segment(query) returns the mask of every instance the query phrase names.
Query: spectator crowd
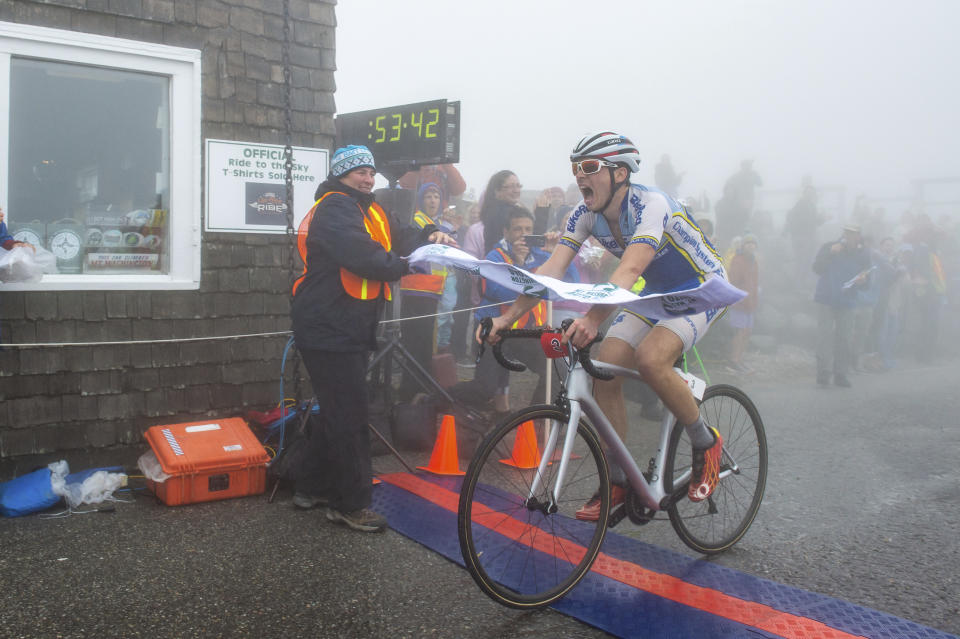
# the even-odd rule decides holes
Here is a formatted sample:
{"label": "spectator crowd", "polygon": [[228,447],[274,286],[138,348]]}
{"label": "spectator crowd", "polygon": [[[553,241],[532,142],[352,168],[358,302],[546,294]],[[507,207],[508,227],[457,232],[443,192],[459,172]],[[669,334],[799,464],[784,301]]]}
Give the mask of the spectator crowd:
{"label": "spectator crowd", "polygon": [[[751,160],[745,160],[726,182],[714,205],[706,193],[679,199],[723,257],[731,281],[749,295],[727,311],[716,334],[704,348],[714,345],[711,361],[736,375],[751,375],[750,355],[754,336],[776,344],[790,342],[809,351],[817,363],[810,377],[822,385],[851,386],[850,373],[886,371],[909,359],[928,364],[941,354],[948,307],[957,305],[957,253],[960,225],[947,211],[934,220],[919,203],[906,207],[895,220],[882,203],[859,195],[850,211],[824,205],[810,175],[802,176],[791,207],[780,211],[765,209],[762,197],[763,179]],[[441,165],[414,170],[401,178],[398,185],[415,193],[416,206],[409,221],[421,226],[430,222],[454,235],[463,250],[480,259],[510,262],[535,271],[552,249],[568,214],[581,199],[575,184],[526,191],[515,172],[501,169],[480,189],[470,189],[454,165]],[[441,314],[436,318],[413,320],[406,331],[412,352],[425,369],[437,371],[437,356],[449,356],[463,369],[475,367],[474,323],[511,300],[509,291],[487,286],[455,270],[438,268],[421,278],[430,286],[403,286],[402,317]],[[510,409],[507,373],[483,361],[473,383],[459,383],[454,394],[499,412]],[[571,281],[600,281],[608,265],[601,247],[586,246],[566,276]],[[677,199],[684,193],[685,172],[677,170],[666,153],[654,167],[655,186]],[[553,323],[583,310],[560,305]],[[527,246],[526,237],[546,238],[545,246]],[[525,323],[546,322],[539,308]],[[532,367],[540,366],[536,353],[526,353]],[[419,390],[408,385],[403,394],[407,400]]]}

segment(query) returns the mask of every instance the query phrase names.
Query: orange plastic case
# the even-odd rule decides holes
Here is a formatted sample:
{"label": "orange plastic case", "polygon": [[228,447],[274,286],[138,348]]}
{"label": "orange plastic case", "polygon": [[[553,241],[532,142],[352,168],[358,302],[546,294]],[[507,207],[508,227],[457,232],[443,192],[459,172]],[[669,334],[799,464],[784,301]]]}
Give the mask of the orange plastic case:
{"label": "orange plastic case", "polygon": [[162,483],[147,481],[148,488],[166,505],[174,506],[264,493],[266,480],[266,467],[270,458],[266,451],[250,430],[245,421],[238,417],[212,421],[203,421],[150,427],[144,435],[158,459],[162,468],[170,477]]}

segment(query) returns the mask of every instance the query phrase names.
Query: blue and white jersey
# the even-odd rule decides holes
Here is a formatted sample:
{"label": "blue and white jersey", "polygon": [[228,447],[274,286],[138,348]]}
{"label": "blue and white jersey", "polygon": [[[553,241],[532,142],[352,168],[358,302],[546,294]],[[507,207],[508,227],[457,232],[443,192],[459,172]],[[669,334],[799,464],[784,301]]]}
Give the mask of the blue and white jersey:
{"label": "blue and white jersey", "polygon": [[616,257],[621,258],[627,246],[634,244],[646,244],[655,249],[654,258],[642,274],[646,282],[644,292],[659,293],[695,287],[711,274],[727,279],[720,256],[682,206],[662,191],[639,184],[631,184],[622,204],[619,219],[620,233],[626,246],[619,245],[603,215],[589,210],[582,201],[569,215],[560,243],[578,252],[584,241],[591,235]]}

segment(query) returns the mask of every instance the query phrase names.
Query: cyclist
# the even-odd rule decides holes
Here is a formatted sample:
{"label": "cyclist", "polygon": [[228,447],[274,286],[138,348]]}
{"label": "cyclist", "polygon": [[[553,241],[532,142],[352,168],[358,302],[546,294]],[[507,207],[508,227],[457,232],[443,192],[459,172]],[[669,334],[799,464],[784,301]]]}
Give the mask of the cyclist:
{"label": "cyclist", "polygon": [[[621,260],[608,282],[629,290],[658,293],[691,288],[711,277],[726,277],[720,256],[682,206],[662,191],[630,182],[630,174],[639,171],[640,156],[634,144],[625,136],[610,132],[601,132],[581,138],[571,153],[572,168],[582,199],[567,219],[558,245],[548,260],[536,272],[560,279],[586,239],[591,236]],[[696,402],[685,383],[672,369],[678,357],[702,338],[709,326],[720,314],[720,310],[656,321],[621,308],[598,352],[597,360],[625,367],[636,367],[645,381],[684,426],[693,446],[693,470],[687,497],[695,502],[705,500],[717,485],[722,442],[718,432],[704,423]],[[596,381],[593,395],[621,438],[625,439],[627,425],[621,376],[609,381]],[[617,307],[597,304],[570,325],[564,337],[578,347],[586,347],[596,336],[600,326]],[[497,332],[508,327],[539,302],[538,298],[522,295],[501,315],[495,318],[487,341],[498,342]],[[617,463],[611,459],[611,508],[625,501],[626,475]],[[577,519],[596,520],[600,512],[599,493],[576,512]]]}

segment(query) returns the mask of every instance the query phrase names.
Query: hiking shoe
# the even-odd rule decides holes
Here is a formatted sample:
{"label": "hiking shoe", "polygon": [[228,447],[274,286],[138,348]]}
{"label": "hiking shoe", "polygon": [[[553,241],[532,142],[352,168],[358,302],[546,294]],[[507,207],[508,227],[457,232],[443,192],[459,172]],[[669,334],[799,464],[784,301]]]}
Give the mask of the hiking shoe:
{"label": "hiking shoe", "polygon": [[293,504],[296,509],[307,510],[328,505],[328,500],[324,497],[311,495],[299,492],[295,492],[292,499]]}
{"label": "hiking shoe", "polygon": [[709,427],[715,438],[715,443],[709,448],[703,449],[693,448],[692,474],[688,490],[688,500],[695,502],[699,502],[710,496],[716,487],[719,480],[719,469],[722,452],[722,438],[715,428]]}
{"label": "hiking shoe", "polygon": [[[575,518],[584,521],[598,521],[601,507],[601,501],[599,493],[595,493],[593,497],[579,509],[575,512]],[[610,511],[625,501],[626,491],[624,487],[615,484],[611,486],[611,496]]]}
{"label": "hiking shoe", "polygon": [[381,532],[385,530],[387,526],[387,522],[386,518],[372,510],[367,508],[360,509],[345,513],[330,507],[327,512],[326,516],[329,521],[344,524],[355,530],[366,532]]}

